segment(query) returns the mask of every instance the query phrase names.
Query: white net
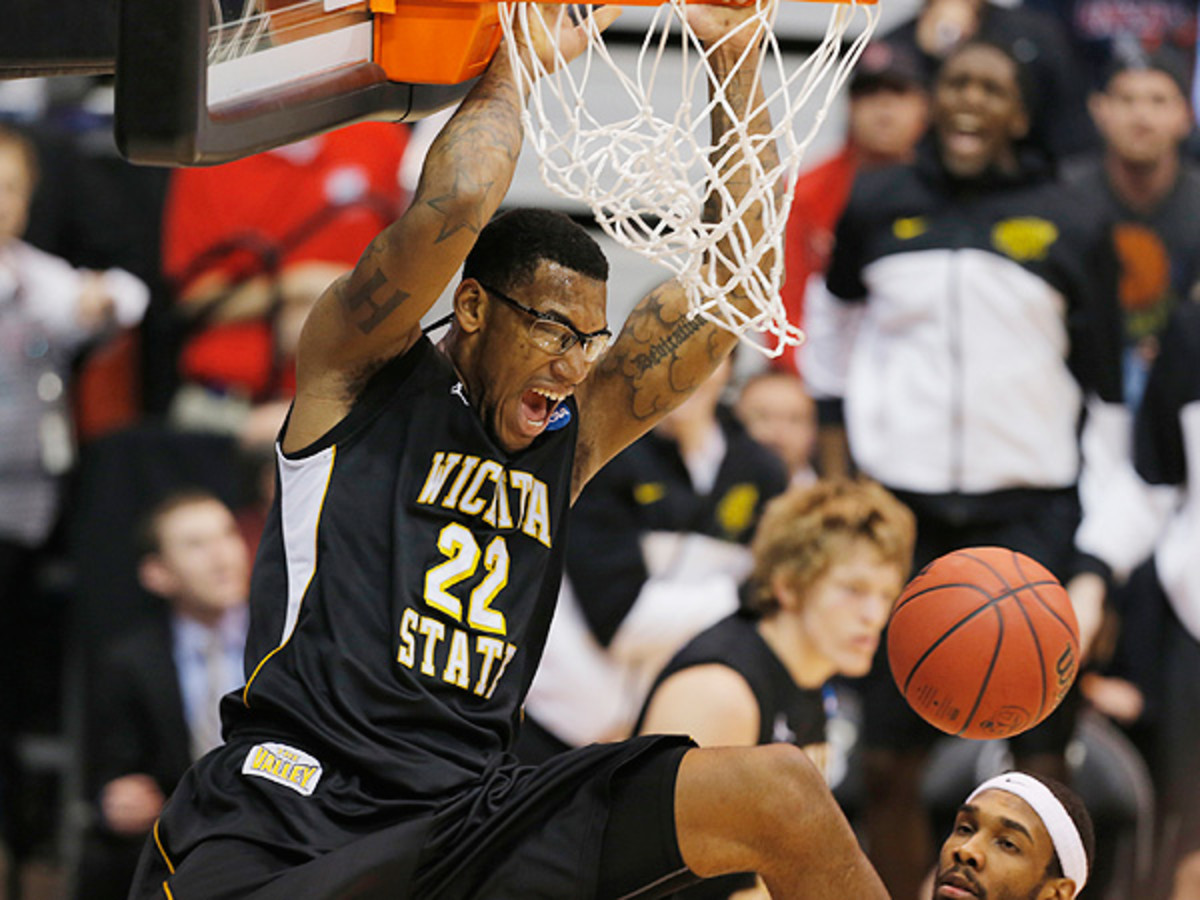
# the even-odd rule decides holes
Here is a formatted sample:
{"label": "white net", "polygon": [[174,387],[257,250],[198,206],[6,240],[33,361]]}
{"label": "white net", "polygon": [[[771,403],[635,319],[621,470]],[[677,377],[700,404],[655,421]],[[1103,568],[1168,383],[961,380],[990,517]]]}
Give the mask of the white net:
{"label": "white net", "polygon": [[[788,320],[779,292],[783,281],[783,242],[796,178],[805,152],[879,21],[877,6],[850,2],[832,4],[824,38],[801,62],[789,61],[773,30],[777,2],[755,0],[754,13],[739,28],[764,28],[765,38],[758,65],[773,128],[768,135],[752,134],[747,126],[761,110],[733,110],[702,44],[687,25],[684,0],[670,0],[653,9],[646,33],[632,60],[626,48],[611,48],[584,7],[561,8],[582,24],[589,38],[583,55],[568,65],[560,56],[550,72],[538,60],[518,55],[514,37],[538,26],[539,8],[527,2],[499,4],[514,70],[531,92],[524,113],[527,141],[537,154],[543,179],[556,194],[589,205],[602,229],[618,243],[668,268],[686,289],[692,311],[738,335],[762,335],[747,342],[772,357],[803,341],[801,330]],[[735,127],[719,158],[713,158],[709,120],[717,104]],[[726,185],[731,176],[744,177],[741,167],[725,164],[736,153],[751,167],[752,191],[737,204]],[[760,204],[763,226],[761,237],[752,237],[740,223],[738,212],[750,203]],[[727,213],[718,221],[704,221],[705,201],[714,191]],[[779,163],[768,168],[758,151],[763,141],[775,142]],[[727,299],[734,288],[750,298],[754,311],[747,313]]]}

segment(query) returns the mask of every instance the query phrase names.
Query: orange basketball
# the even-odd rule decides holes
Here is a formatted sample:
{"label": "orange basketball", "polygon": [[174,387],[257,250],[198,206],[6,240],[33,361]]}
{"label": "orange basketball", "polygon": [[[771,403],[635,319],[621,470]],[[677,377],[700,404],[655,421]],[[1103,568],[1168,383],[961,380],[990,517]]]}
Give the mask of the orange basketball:
{"label": "orange basketball", "polygon": [[933,561],[909,582],[894,606],[887,629],[887,652],[893,678],[910,706],[926,721],[948,734],[975,739],[1009,738],[1038,724],[1056,708],[1075,678],[1079,656],[1078,625],[1067,593],[1055,576],[1029,556],[1001,547],[976,547],[954,551]]}

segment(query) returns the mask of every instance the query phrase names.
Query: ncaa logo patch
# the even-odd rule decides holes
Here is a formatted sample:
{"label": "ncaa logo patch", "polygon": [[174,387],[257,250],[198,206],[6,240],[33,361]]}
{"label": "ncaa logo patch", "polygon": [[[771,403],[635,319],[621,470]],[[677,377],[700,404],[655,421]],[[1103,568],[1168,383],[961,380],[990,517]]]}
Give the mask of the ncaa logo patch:
{"label": "ncaa logo patch", "polygon": [[324,772],[321,763],[309,754],[283,744],[271,742],[256,745],[250,749],[243,764],[242,773],[271,781],[291,789],[304,796],[311,796]]}
{"label": "ncaa logo patch", "polygon": [[566,426],[571,421],[571,412],[565,403],[560,403],[551,414],[544,431],[556,431]]}

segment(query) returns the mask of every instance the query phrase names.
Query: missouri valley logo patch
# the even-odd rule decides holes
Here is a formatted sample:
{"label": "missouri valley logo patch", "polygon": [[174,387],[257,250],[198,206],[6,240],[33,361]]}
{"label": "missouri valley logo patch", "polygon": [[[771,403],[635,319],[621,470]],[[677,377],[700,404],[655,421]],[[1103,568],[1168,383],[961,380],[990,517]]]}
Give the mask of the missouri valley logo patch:
{"label": "missouri valley logo patch", "polygon": [[271,781],[291,789],[304,796],[310,796],[316,788],[323,771],[321,763],[309,754],[283,744],[271,742],[256,745],[250,749],[243,764],[242,773]]}

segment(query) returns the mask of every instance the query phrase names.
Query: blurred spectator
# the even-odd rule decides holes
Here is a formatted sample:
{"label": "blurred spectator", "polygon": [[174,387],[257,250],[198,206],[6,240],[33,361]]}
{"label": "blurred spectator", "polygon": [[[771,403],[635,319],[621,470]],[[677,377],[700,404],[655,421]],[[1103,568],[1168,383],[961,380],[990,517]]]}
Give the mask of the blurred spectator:
{"label": "blurred spectator", "polygon": [[167,305],[160,264],[162,212],[168,177],[168,169],[133,165],[119,156],[113,134],[114,87],[112,77],[59,76],[47,79],[27,79],[16,91],[0,91],[0,119],[8,115],[28,129],[39,151],[42,174],[31,205],[25,240],[42,250],[90,269],[122,268],[141,279],[150,288],[150,305],[139,327],[119,330],[93,349],[79,367],[76,380],[75,418],[81,442],[136,421],[143,411],[162,412],[165,406],[161,398],[168,380],[159,376],[170,343],[159,331]]}
{"label": "blurred spectator", "polygon": [[[1142,699],[1150,708],[1153,739],[1148,753],[1162,820],[1156,868],[1160,882],[1154,896],[1176,900],[1197,900],[1200,892],[1200,782],[1195,773],[1200,744],[1200,600],[1200,501],[1195,474],[1200,462],[1200,303],[1184,301],[1176,308],[1161,338],[1161,348],[1150,374],[1136,423],[1135,463],[1146,485],[1139,517],[1126,534],[1128,561],[1150,558],[1129,580],[1138,592],[1129,598],[1131,634],[1123,633],[1120,649],[1138,658],[1131,660],[1132,680],[1140,690],[1134,712],[1139,713]],[[1097,704],[1103,706],[1118,688],[1109,677],[1095,686],[1102,691]]]}
{"label": "blurred spectator", "polygon": [[1085,67],[1090,85],[1101,89],[1115,52],[1130,49],[1146,52],[1168,47],[1189,61],[1194,53],[1197,34],[1197,6],[1194,0],[1025,0],[1025,5],[1047,11],[1059,17],[1076,47],[1077,57]]}
{"label": "blurred spectator", "polygon": [[975,39],[999,45],[1023,65],[1033,90],[1027,91],[1029,97],[1027,141],[1056,161],[1097,146],[1097,138],[1086,111],[1087,82],[1066,31],[1056,18],[1039,10],[984,0],[924,0],[916,18],[888,35],[889,39],[920,55],[930,81],[943,60],[965,41]]}
{"label": "blurred spectator", "polygon": [[87,832],[75,889],[80,900],[123,900],[127,895],[142,845],[164,801],[191,762],[222,742],[217,708],[220,697],[244,684],[243,654],[248,618],[249,555],[229,509],[213,495],[197,488],[172,493],[152,509],[141,529],[138,575],[143,587],[166,603],[165,614],[134,629],[105,648],[93,675],[84,750],[88,798],[94,805],[94,820]]}
{"label": "blurred spectator", "polygon": [[817,478],[813,465],[817,434],[816,406],[798,375],[784,371],[766,371],[750,377],[739,391],[735,405],[735,413],[752,438],[775,453],[787,468],[790,486],[807,486]]}
{"label": "blurred spectator", "polygon": [[[829,159],[801,174],[797,180],[787,227],[785,250],[786,279],[780,292],[791,323],[802,323],[804,295],[810,275],[824,273],[832,250],[834,225],[845,206],[856,171],[911,161],[916,144],[926,130],[928,119],[928,98],[922,65],[909,49],[877,39],[866,47],[854,70],[848,89],[849,109],[847,137],[841,149]],[[780,368],[798,372],[794,351],[780,356],[775,364]]]}
{"label": "blurred spectator", "polygon": [[[64,477],[75,461],[75,443],[69,411],[73,363],[84,345],[119,325],[135,325],[146,307],[149,292],[141,281],[123,270],[86,271],[39,250],[21,240],[38,174],[38,160],[31,140],[7,126],[0,126],[0,529],[0,632],[7,642],[0,656],[0,680],[5,686],[0,703],[0,814],[6,835],[22,853],[31,835],[12,815],[12,803],[22,789],[14,756],[14,739],[24,726],[31,697],[41,697],[40,685],[57,683],[58,656],[42,654],[41,632],[30,623],[40,621],[34,577],[39,557],[52,533],[59,514]],[[51,647],[61,643],[51,635]]]}
{"label": "blurred spectator", "polygon": [[[692,639],[669,663],[653,685],[636,732],[689,734],[700,746],[746,746],[788,741],[804,748],[829,779],[826,719],[833,692],[828,682],[834,675],[863,676],[868,670],[892,605],[904,585],[911,565],[915,528],[912,513],[875,483],[837,479],[790,490],[768,503],[752,544],[754,567],[743,592],[743,608]],[[715,878],[680,893],[680,898],[728,898],[733,891],[754,885],[753,875]]]}
{"label": "blurred spectator", "polygon": [[750,569],[748,544],[765,502],[786,488],[787,472],[772,452],[753,441],[719,401],[733,365],[727,360],[692,396],[648,433],[608,463],[582,493],[572,510],[563,587],[542,660],[526,702],[526,716],[516,750],[523,760],[537,761],[567,747],[629,736],[652,680],[682,643],[737,608],[737,586]]}
{"label": "blurred spectator", "polygon": [[[916,567],[958,547],[991,544],[1012,547],[1037,559],[1070,585],[1086,649],[1099,623],[1104,594],[1103,563],[1082,555],[1073,538],[1081,514],[1076,485],[1083,465],[1099,485],[1133,477],[1126,457],[1128,418],[1120,401],[1120,326],[1114,253],[1104,218],[1091,203],[1050,180],[1040,156],[1021,153],[1019,142],[1029,128],[1018,62],[993,43],[966,43],[951,53],[941,69],[933,93],[933,134],[913,165],[865,174],[857,181],[841,223],[825,289],[809,296],[809,344],[802,358],[810,389],[834,400],[843,397],[850,450],[859,469],[891,489],[918,516]],[[935,732],[912,713],[894,686],[881,652],[864,688],[868,842],[872,858],[896,900],[912,900],[933,857],[933,844],[918,785]],[[1011,740],[1019,765],[1063,777],[1074,708],[1073,695],[1043,725]],[[1081,454],[1079,426],[1087,402],[1087,454]],[[1083,507],[1089,517],[1108,513],[1088,494]]]}
{"label": "blurred spectator", "polygon": [[1124,397],[1131,409],[1136,409],[1163,329],[1171,311],[1200,275],[1200,189],[1200,171],[1182,157],[1182,145],[1191,129],[1189,73],[1183,60],[1166,50],[1151,54],[1136,50],[1115,54],[1105,83],[1091,98],[1090,109],[1105,143],[1102,156],[1075,165],[1065,174],[1083,191],[1104,201],[1107,211],[1116,222],[1115,242],[1122,269],[1120,298],[1125,320]]}
{"label": "blurred spectator", "polygon": [[177,299],[187,330],[180,357],[181,386],[172,406],[172,418],[183,426],[237,434],[248,448],[268,448],[274,440],[293,389],[292,359],[304,316],[324,287],[351,268],[373,237],[401,211],[406,199],[398,180],[408,134],[406,126],[370,123],[342,129],[217,167],[175,170],[168,193],[163,236],[164,271],[177,290]]}

